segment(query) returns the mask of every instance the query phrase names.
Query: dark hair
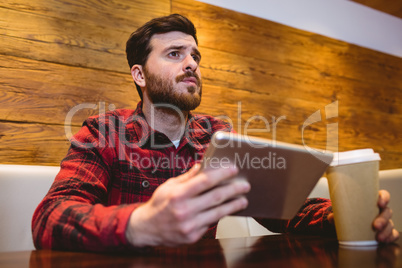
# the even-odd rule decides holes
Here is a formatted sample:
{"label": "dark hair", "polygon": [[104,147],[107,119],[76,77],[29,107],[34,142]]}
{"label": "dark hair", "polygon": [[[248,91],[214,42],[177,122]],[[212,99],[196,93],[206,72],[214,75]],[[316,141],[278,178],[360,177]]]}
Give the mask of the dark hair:
{"label": "dark hair", "polygon": [[[175,31],[179,31],[187,34],[193,37],[198,46],[198,41],[196,35],[196,30],[193,24],[190,20],[183,16],[178,14],[170,14],[172,15],[157,18],[153,19],[142,26],[132,33],[126,44],[126,54],[128,62],[130,69],[136,64],[142,65],[144,68],[152,48],[150,46],[150,41],[153,35]],[[137,90],[140,97],[142,100],[142,94],[141,89],[136,83]]]}

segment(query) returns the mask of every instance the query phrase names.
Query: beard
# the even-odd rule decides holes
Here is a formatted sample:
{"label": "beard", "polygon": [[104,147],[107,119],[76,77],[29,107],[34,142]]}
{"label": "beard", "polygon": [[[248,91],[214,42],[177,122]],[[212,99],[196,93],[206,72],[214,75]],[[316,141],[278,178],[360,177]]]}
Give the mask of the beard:
{"label": "beard", "polygon": [[201,102],[202,88],[202,84],[201,80],[197,74],[192,72],[188,72],[175,78],[175,82],[178,83],[184,79],[188,77],[194,77],[197,81],[196,86],[187,86],[187,92],[179,92],[174,88],[173,81],[165,79],[159,76],[153,74],[146,69],[148,68],[144,68],[144,72],[148,95],[153,104],[167,104],[172,105],[176,107],[182,111],[189,111],[193,110],[199,106]]}

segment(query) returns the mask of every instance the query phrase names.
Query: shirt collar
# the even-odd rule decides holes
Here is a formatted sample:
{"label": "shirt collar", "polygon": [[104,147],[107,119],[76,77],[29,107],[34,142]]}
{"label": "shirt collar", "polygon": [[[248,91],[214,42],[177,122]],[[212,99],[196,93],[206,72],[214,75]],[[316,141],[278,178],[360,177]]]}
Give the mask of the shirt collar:
{"label": "shirt collar", "polygon": [[146,120],[142,108],[142,101],[140,101],[130,119],[131,123],[127,124],[127,133],[128,133],[130,137],[127,137],[129,142],[135,143],[140,147],[144,146],[148,141],[151,134],[155,132],[149,125]]}
{"label": "shirt collar", "polygon": [[[168,141],[166,135],[153,129],[146,120],[142,108],[142,100],[137,105],[137,106],[132,116],[131,121],[127,126],[127,130],[131,137],[128,137],[130,142],[135,142],[139,147],[143,147],[151,142],[151,140],[158,143],[167,143]],[[187,145],[193,147],[198,151],[206,148],[210,141],[211,136],[213,132],[208,117],[204,117],[196,115],[194,116],[190,111],[187,121],[183,137],[178,148],[179,149]]]}
{"label": "shirt collar", "polygon": [[209,143],[212,135],[212,131],[211,127],[204,127],[203,125],[209,126],[211,125],[207,117],[193,116],[190,112],[186,126],[183,138],[182,137],[183,147],[187,144],[194,148],[198,151],[205,149]]}

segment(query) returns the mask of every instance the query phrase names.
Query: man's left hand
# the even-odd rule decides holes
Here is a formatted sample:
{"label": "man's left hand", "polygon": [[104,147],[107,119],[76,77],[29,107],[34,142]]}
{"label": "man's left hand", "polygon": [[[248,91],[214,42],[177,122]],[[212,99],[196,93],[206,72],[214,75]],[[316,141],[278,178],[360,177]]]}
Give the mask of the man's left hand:
{"label": "man's left hand", "polygon": [[394,227],[392,219],[391,220],[392,214],[392,210],[388,206],[390,199],[390,195],[388,191],[384,190],[380,190],[379,193],[378,203],[377,203],[380,210],[380,213],[373,222],[373,228],[377,231],[376,238],[378,242],[386,243],[390,243],[396,241],[399,237],[399,233]]}

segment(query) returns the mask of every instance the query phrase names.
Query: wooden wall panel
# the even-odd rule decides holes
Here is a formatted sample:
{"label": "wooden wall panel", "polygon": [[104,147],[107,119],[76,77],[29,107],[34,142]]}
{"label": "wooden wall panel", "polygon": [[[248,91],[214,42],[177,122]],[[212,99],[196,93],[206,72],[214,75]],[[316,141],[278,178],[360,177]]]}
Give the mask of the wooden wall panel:
{"label": "wooden wall panel", "polygon": [[[402,167],[402,146],[398,145],[402,128],[402,59],[304,31],[299,30],[272,22],[195,1],[173,0],[172,12],[182,13],[194,21],[198,30],[199,43],[203,58],[201,64],[204,83],[204,102],[199,109],[206,113],[219,114],[224,113],[232,118],[237,118],[235,104],[240,101],[242,106],[241,125],[254,115],[258,114],[268,119],[286,117],[276,124],[275,139],[325,149],[327,144],[327,125],[337,123],[339,151],[371,147],[380,152],[383,159],[381,169]],[[316,110],[320,110],[323,120],[306,128],[302,139],[303,124]],[[325,121],[325,107],[338,100],[338,116]],[[272,139],[273,131],[254,134]],[[216,109],[221,104],[230,109]],[[240,120],[234,120],[236,125]],[[251,126],[258,124],[254,121]]]}
{"label": "wooden wall panel", "polygon": [[[197,26],[200,49],[203,55],[201,66],[204,85],[203,102],[196,112],[216,115],[231,121],[238,132],[244,133],[247,125],[250,134],[324,149],[327,145],[327,134],[328,124],[338,124],[339,150],[373,147],[383,158],[381,169],[402,167],[402,146],[398,146],[402,129],[402,59],[261,19],[190,0],[137,0],[91,1],[15,0],[0,4],[0,115],[0,163],[10,163],[58,165],[67,150],[68,143],[64,127],[66,115],[76,106],[85,103],[97,104],[104,103],[106,111],[112,105],[117,108],[134,108],[139,99],[129,73],[124,51],[125,43],[130,33],[151,18],[172,13],[180,13],[189,17]],[[72,128],[75,132],[86,117],[98,113],[97,109],[81,109],[72,117]],[[323,120],[310,125],[303,130],[303,123],[318,110]],[[325,107],[337,101],[338,113],[336,117],[328,119]],[[329,149],[337,149],[332,142]]]}
{"label": "wooden wall panel", "polygon": [[82,1],[70,0],[64,1],[42,0],[31,1],[23,0],[0,2],[0,99],[0,163],[48,165],[57,165],[66,154],[69,144],[65,128],[65,119],[71,110],[86,104],[99,105],[95,108],[79,109],[72,118],[71,129],[75,133],[86,117],[99,113],[99,107],[104,104],[106,111],[112,108],[133,108],[139,99],[132,81],[125,55],[125,42],[133,31],[151,18],[170,14],[170,0],[146,0]]}

